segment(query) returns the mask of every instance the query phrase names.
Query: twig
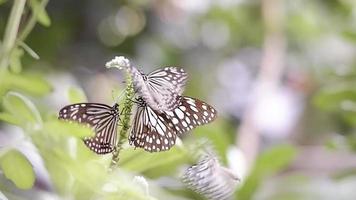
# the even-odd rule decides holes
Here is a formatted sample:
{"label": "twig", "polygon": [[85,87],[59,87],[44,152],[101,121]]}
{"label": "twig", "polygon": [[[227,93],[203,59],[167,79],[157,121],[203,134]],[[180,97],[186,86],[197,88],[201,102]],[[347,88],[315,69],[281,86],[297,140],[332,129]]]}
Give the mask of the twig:
{"label": "twig", "polygon": [[[9,64],[9,59],[11,52],[14,47],[16,40],[20,23],[26,0],[14,0],[14,1],[10,15],[7,24],[4,36],[2,47],[2,53],[0,63],[0,76],[2,76],[7,68]],[[2,80],[1,77],[0,80]]]}
{"label": "twig", "polygon": [[[22,41],[23,42],[27,37],[30,33],[36,24],[37,20],[37,16],[36,16],[37,14],[36,13],[32,13],[31,17],[28,21],[25,27],[22,31],[18,39],[18,41]],[[46,4],[47,6],[49,0],[42,0],[40,4],[41,7],[46,7]]]}

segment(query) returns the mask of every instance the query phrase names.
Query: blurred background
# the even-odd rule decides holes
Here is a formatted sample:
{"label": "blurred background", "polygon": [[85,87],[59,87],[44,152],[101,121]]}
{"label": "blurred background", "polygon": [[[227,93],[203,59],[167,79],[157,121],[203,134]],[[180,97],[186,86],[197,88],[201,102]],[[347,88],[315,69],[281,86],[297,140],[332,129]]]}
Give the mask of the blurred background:
{"label": "blurred background", "polygon": [[[156,0],[96,1],[0,0],[0,195],[1,199],[204,199],[204,197],[186,188],[180,181],[180,175],[185,168],[196,162],[198,150],[203,146],[213,146],[222,165],[228,167],[242,179],[232,199],[276,200],[337,199],[351,200],[356,198],[356,58],[356,2],[352,0],[297,0],[293,1],[273,0]],[[189,76],[185,94],[206,101],[218,110],[219,118],[211,124],[196,128],[168,152],[150,153],[131,147],[126,143],[120,155],[119,168],[107,173],[112,155],[99,156],[89,151],[82,142],[79,127],[68,127],[56,120],[59,109],[67,104],[86,101],[113,105],[117,96],[125,89],[125,76],[120,70],[105,69],[105,63],[118,55],[126,56],[136,66],[146,72],[166,66],[181,66],[188,72]]]}

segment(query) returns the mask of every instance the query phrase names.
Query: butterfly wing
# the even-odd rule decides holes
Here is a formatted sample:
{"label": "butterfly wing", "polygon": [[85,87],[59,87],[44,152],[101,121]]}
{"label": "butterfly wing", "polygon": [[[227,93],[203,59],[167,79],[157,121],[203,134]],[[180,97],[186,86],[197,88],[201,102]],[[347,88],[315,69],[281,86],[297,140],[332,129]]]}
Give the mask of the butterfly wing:
{"label": "butterfly wing", "polygon": [[185,84],[187,80],[187,73],[182,68],[174,67],[166,67],[162,69],[155,70],[147,75],[145,75],[137,69],[135,67],[131,67],[129,70],[133,78],[133,83],[136,91],[144,100],[151,107],[155,110],[162,111],[168,111],[174,109],[178,104],[177,100],[176,102],[177,97],[183,93]]}
{"label": "butterfly wing", "polygon": [[206,124],[216,119],[217,115],[217,111],[210,105],[198,99],[186,96],[177,97],[181,100],[177,100],[179,103],[175,110],[163,112],[171,119],[174,126],[178,133],[178,134],[182,134],[200,125]]}
{"label": "butterfly wing", "polygon": [[129,140],[130,144],[132,144],[136,147],[140,147],[147,151],[152,152],[156,152],[168,150],[175,144],[176,138],[176,133],[172,126],[173,126],[172,122],[168,119],[166,115],[154,110],[150,107],[146,105],[138,105],[136,113],[134,118],[130,135]]}
{"label": "butterfly wing", "polygon": [[80,103],[66,106],[60,110],[59,115],[59,119],[65,119],[63,120],[73,121],[88,125],[92,128],[95,133],[95,137],[90,137],[84,138],[84,143],[93,151],[99,154],[104,154],[112,152],[116,143],[117,133],[117,124],[119,119],[118,112],[118,107],[116,103],[113,107],[104,104],[94,103]]}
{"label": "butterfly wing", "polygon": [[229,199],[233,193],[237,184],[239,180],[228,168],[221,166],[216,156],[209,155],[205,155],[200,159],[198,163],[188,168],[184,173],[182,179],[185,184],[190,188],[198,193],[203,195],[209,199],[216,200],[220,200]]}

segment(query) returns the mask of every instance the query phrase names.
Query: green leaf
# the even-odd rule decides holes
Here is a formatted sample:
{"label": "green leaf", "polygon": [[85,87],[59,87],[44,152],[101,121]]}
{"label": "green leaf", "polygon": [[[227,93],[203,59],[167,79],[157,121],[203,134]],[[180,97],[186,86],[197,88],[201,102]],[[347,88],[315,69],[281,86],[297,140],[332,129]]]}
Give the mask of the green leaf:
{"label": "green leaf", "polygon": [[78,137],[82,137],[93,136],[94,133],[93,132],[90,127],[83,126],[83,124],[75,123],[70,123],[63,121],[55,120],[57,121],[50,121],[45,123],[44,125],[44,129],[48,134],[57,135],[64,135],[62,134],[70,135]]}
{"label": "green leaf", "polygon": [[10,124],[17,125],[21,125],[21,123],[14,115],[7,113],[0,113],[0,120],[1,120]]}
{"label": "green leaf", "polygon": [[14,92],[9,92],[4,98],[3,104],[6,111],[14,116],[18,120],[26,127],[28,127],[28,125],[33,125],[31,126],[35,127],[42,124],[42,120],[40,115],[37,109],[33,103],[26,97],[18,93]]}
{"label": "green leaf", "polygon": [[69,87],[68,93],[69,101],[72,103],[76,103],[87,102],[87,99],[85,93],[80,88],[76,88],[72,87],[70,89]]}
{"label": "green leaf", "polygon": [[51,21],[45,9],[45,8],[42,3],[41,3],[37,0],[30,0],[29,2],[33,13],[36,17],[38,22],[42,25],[46,27],[50,26],[51,22]]}
{"label": "green leaf", "polygon": [[[0,0],[0,5],[4,4],[7,0]],[[1,196],[0,196],[1,197]],[[1,198],[0,198],[1,199]]]}
{"label": "green leaf", "polygon": [[356,101],[356,89],[351,85],[346,85],[340,84],[342,85],[331,85],[327,86],[322,89],[315,95],[313,99],[313,103],[319,107],[321,109],[328,111],[340,110],[341,105],[345,100],[352,101]]}
{"label": "green leaf", "polygon": [[22,153],[16,150],[11,150],[7,152],[0,159],[0,165],[4,174],[6,178],[10,179],[18,188],[23,189],[30,189],[33,185],[35,181],[35,174],[32,165]]}
{"label": "green leaf", "polygon": [[42,96],[49,93],[52,89],[52,88],[48,81],[47,81],[43,78],[42,77],[37,75],[33,75],[17,74],[7,73],[4,77],[4,79],[1,86],[5,88],[0,88],[5,91],[12,89],[10,90],[18,90],[34,95],[38,96]]}
{"label": "green leaf", "polygon": [[252,199],[252,196],[257,189],[260,183],[268,176],[270,176],[278,172],[287,166],[291,163],[295,157],[297,153],[294,147],[287,145],[281,145],[272,148],[263,153],[256,161],[255,165],[250,175],[247,179],[244,184],[237,193],[237,198],[247,200]]}

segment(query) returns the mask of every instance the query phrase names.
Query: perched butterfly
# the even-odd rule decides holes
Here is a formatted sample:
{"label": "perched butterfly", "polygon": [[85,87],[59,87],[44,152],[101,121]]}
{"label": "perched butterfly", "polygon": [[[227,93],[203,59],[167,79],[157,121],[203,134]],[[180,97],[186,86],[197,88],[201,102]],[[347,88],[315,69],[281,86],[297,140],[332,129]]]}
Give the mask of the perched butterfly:
{"label": "perched butterfly", "polygon": [[113,151],[116,144],[117,134],[117,127],[119,119],[119,108],[118,104],[115,104],[111,107],[107,105],[98,103],[77,103],[79,104],[74,104],[63,107],[59,112],[59,119],[62,119],[70,121],[74,121],[88,125],[92,128],[95,133],[95,137],[90,137],[84,138],[84,143],[93,151],[98,154],[104,154],[109,153]]}
{"label": "perched butterfly", "polygon": [[215,200],[222,200],[229,199],[233,193],[240,178],[229,169],[225,167],[221,166],[215,154],[208,153],[201,157],[198,163],[186,169],[182,177],[182,181],[191,189],[204,196],[208,199]]}
{"label": "perched butterfly", "polygon": [[177,107],[171,111],[159,112],[151,107],[141,98],[138,99],[137,111],[134,118],[129,139],[130,144],[132,144],[136,147],[144,148],[147,151],[152,152],[156,152],[168,150],[175,144],[176,137],[200,125],[206,124],[212,121],[216,118],[217,114],[216,110],[211,106],[204,102],[194,98],[183,96],[178,96],[176,100],[178,103]]}
{"label": "perched butterfly", "polygon": [[177,98],[179,96],[183,93],[185,84],[187,80],[188,76],[184,69],[176,67],[167,67],[160,69],[154,71],[146,75],[135,67],[131,66],[128,68],[133,80],[133,84],[136,92],[152,109],[159,111],[168,111],[172,110],[177,107],[178,103]]}

